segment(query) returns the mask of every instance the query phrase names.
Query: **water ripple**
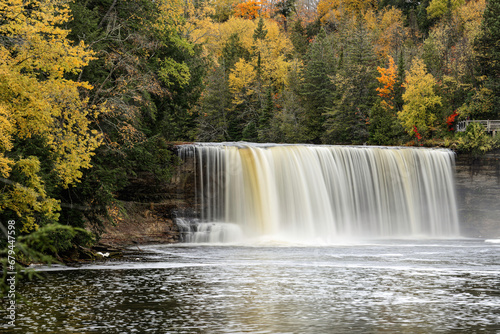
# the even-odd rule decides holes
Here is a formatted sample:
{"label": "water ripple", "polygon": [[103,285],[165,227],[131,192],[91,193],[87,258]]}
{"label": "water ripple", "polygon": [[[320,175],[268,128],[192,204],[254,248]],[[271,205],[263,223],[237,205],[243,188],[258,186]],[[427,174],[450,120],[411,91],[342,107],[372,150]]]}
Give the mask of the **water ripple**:
{"label": "water ripple", "polygon": [[408,333],[493,332],[500,330],[500,268],[497,245],[479,240],[416,242],[409,248],[406,243],[326,247],[198,247],[150,246],[139,263],[133,254],[128,261],[88,265],[77,268],[40,268],[45,278],[22,283],[19,290],[28,300],[18,304],[16,328],[0,327],[6,333],[309,333],[343,333],[404,332]]}

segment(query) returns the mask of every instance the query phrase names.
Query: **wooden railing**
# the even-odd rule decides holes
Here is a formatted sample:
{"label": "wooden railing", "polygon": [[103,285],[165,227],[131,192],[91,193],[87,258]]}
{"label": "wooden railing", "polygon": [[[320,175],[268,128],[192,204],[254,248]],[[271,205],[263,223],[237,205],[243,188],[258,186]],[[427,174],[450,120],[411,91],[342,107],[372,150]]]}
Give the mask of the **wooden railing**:
{"label": "wooden railing", "polygon": [[455,131],[464,132],[469,124],[474,123],[479,123],[484,125],[486,129],[487,132],[495,133],[500,130],[500,120],[465,120],[467,121],[462,121],[457,123],[457,130]]}

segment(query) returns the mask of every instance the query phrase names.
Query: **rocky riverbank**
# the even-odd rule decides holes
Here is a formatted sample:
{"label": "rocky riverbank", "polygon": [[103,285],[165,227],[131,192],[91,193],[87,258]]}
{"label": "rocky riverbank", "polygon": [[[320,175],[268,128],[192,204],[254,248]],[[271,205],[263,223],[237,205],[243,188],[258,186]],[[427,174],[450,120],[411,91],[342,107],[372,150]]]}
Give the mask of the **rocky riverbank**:
{"label": "rocky riverbank", "polygon": [[124,207],[116,211],[114,218],[115,224],[106,226],[100,240],[103,243],[115,246],[125,246],[156,243],[177,243],[180,237],[178,228],[174,221],[175,217],[179,215],[184,216],[186,212],[195,211],[194,184],[194,178],[195,174],[193,160],[189,160],[176,168],[170,182],[158,182],[152,174],[144,173],[129,181],[130,185],[119,194],[119,198]]}

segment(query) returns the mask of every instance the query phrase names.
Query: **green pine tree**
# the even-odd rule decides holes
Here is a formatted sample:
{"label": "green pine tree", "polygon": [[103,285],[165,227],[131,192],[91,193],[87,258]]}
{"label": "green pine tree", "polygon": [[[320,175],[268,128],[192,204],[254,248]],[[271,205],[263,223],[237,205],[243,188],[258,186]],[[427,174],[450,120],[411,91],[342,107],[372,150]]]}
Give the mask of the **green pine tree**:
{"label": "green pine tree", "polygon": [[272,89],[270,86],[267,91],[265,103],[260,113],[259,122],[259,141],[263,142],[267,142],[271,140],[270,129],[270,122],[273,116],[274,110],[274,103],[272,95]]}
{"label": "green pine tree", "polygon": [[259,136],[255,122],[252,120],[247,124],[243,130],[241,139],[248,142],[257,142]]}
{"label": "green pine tree", "polygon": [[359,144],[366,142],[368,138],[368,128],[370,112],[375,101],[376,95],[376,58],[373,49],[373,45],[369,35],[363,23],[358,23],[353,31],[346,31],[345,34],[343,62],[337,74],[331,80],[335,87],[335,97],[332,104],[326,108],[326,114],[324,142],[330,144],[338,143]]}
{"label": "green pine tree", "polygon": [[489,0],[483,15],[483,19],[481,27],[481,32],[474,43],[475,50],[477,51],[478,71],[479,76],[485,76],[484,87],[491,92],[491,104],[490,118],[496,118],[500,117],[500,34],[500,0]]}
{"label": "green pine tree", "polygon": [[248,52],[243,46],[237,33],[233,33],[229,38],[224,47],[222,51],[222,55],[221,59],[223,62],[225,67],[229,69],[233,68],[236,63],[241,58],[248,60],[250,56]]}
{"label": "green pine tree", "polygon": [[321,29],[315,40],[311,45],[305,56],[305,61],[301,91],[304,106],[306,110],[304,124],[307,133],[306,137],[308,142],[317,144],[321,143],[324,130],[325,113],[326,109],[331,105],[335,87],[330,78],[336,74],[338,62],[334,47],[333,38],[327,36],[325,30]]}
{"label": "green pine tree", "polygon": [[267,29],[266,31],[265,26],[263,18],[261,18],[263,17],[259,18],[258,24],[255,30],[254,31],[253,39],[255,40],[260,39],[260,40],[264,40],[267,34]]}
{"label": "green pine tree", "polygon": [[307,50],[308,45],[309,45],[307,37],[306,30],[303,25],[301,20],[299,19],[294,22],[291,30],[290,37],[292,43],[294,47],[296,54],[300,57],[304,56]]}
{"label": "green pine tree", "polygon": [[403,110],[402,109],[404,104],[403,97],[404,89],[403,84],[405,80],[405,72],[406,68],[403,49],[402,51],[401,49],[398,61],[398,65],[396,81],[394,88],[394,93],[395,97],[394,102],[396,110],[397,111]]}
{"label": "green pine tree", "polygon": [[370,113],[369,136],[369,143],[373,145],[399,145],[405,136],[405,132],[393,112],[390,112],[380,104],[381,100],[379,98],[373,106]]}

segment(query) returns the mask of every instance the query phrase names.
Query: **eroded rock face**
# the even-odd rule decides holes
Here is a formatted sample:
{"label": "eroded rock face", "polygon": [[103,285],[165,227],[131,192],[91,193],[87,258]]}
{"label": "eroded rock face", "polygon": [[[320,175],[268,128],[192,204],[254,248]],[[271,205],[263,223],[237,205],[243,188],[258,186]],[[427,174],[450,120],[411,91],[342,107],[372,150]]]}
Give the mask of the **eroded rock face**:
{"label": "eroded rock face", "polygon": [[174,243],[179,241],[179,231],[171,216],[176,206],[171,203],[152,203],[124,202],[125,215],[115,217],[115,225],[110,224],[106,226],[100,240],[103,243],[120,247],[138,244],[148,244],[155,243],[159,244],[168,243]]}
{"label": "eroded rock face", "polygon": [[457,196],[462,235],[469,237],[500,238],[500,150],[498,150],[487,154],[479,159],[474,159],[467,155],[457,155],[456,160],[456,172]]}
{"label": "eroded rock face", "polygon": [[[179,216],[196,216],[195,189],[195,175],[194,164],[192,158],[175,167],[170,182],[159,182],[152,173],[140,173],[134,178],[129,180],[130,184],[117,195],[122,204],[124,210],[115,210],[113,217],[115,224],[108,224],[105,229],[99,241],[116,246],[126,246],[138,244],[157,243],[174,243],[179,241],[179,231],[174,219]],[[176,154],[175,146],[172,153]]]}

